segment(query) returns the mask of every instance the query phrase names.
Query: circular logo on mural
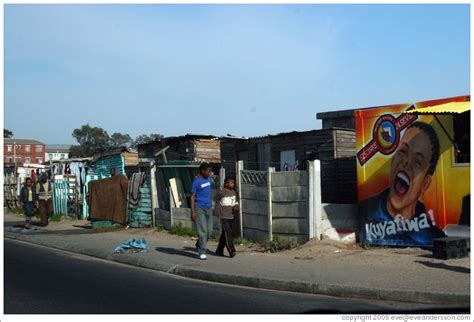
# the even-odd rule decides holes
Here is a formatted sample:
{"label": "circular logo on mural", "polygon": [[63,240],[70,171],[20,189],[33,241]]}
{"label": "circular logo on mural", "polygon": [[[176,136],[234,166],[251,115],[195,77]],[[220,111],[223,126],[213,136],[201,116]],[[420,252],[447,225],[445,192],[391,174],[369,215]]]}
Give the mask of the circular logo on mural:
{"label": "circular logo on mural", "polygon": [[398,144],[399,138],[399,134],[396,129],[395,124],[396,119],[391,115],[382,115],[377,121],[374,127],[374,137],[379,147],[379,151],[384,154],[391,154],[396,148]]}

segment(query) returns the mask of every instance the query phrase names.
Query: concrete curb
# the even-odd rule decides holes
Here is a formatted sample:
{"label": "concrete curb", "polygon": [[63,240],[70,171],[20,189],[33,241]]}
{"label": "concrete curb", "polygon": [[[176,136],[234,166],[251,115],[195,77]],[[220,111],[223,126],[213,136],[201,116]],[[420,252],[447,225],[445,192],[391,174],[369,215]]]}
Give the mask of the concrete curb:
{"label": "concrete curb", "polygon": [[339,285],[299,281],[273,279],[241,275],[233,275],[203,271],[161,261],[143,261],[141,256],[130,256],[105,252],[95,249],[77,249],[73,246],[67,247],[67,245],[62,247],[55,245],[51,245],[46,242],[35,242],[25,239],[20,236],[10,236],[5,234],[4,237],[10,239],[29,243],[97,258],[158,271],[188,278],[227,284],[273,290],[303,293],[348,298],[358,298],[393,301],[410,302],[425,304],[438,304],[445,305],[470,306],[470,294],[465,294],[430,292],[398,289],[380,289],[347,285]]}

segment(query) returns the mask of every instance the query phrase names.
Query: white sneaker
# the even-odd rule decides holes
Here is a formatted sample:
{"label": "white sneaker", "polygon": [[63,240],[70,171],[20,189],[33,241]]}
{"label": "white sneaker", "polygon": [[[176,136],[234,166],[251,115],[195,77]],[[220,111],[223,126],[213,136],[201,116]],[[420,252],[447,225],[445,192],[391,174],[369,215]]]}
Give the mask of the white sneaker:
{"label": "white sneaker", "polygon": [[200,254],[199,257],[199,259],[204,260],[208,259],[206,258],[208,257],[204,254]]}

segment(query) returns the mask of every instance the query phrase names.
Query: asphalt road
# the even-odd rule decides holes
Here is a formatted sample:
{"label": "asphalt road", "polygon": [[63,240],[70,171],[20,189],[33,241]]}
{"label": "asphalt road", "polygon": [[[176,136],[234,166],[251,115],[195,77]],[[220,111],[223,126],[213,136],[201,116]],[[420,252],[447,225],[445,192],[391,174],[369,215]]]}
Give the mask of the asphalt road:
{"label": "asphalt road", "polygon": [[391,312],[395,310],[403,312],[414,309],[426,310],[426,306],[368,300],[345,299],[330,297],[264,290],[198,281],[149,270],[124,265],[16,241],[5,239],[4,244],[4,314],[20,314],[24,313],[37,314],[65,314],[84,313],[95,314],[106,313],[110,314],[125,313],[132,314],[199,313],[312,313]]}

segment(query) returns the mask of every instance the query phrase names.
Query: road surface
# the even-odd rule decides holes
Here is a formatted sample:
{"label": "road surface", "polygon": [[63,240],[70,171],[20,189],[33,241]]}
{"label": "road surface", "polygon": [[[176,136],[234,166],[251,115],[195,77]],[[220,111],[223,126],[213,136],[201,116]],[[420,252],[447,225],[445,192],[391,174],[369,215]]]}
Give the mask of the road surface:
{"label": "road surface", "polygon": [[130,314],[201,313],[317,313],[385,312],[395,310],[403,312],[414,309],[422,309],[426,310],[427,306],[369,300],[350,299],[257,289],[193,280],[155,271],[130,266],[56,250],[22,242],[4,239],[4,306],[5,314],[33,313],[62,314],[87,313],[92,314],[115,314],[126,313]]}

